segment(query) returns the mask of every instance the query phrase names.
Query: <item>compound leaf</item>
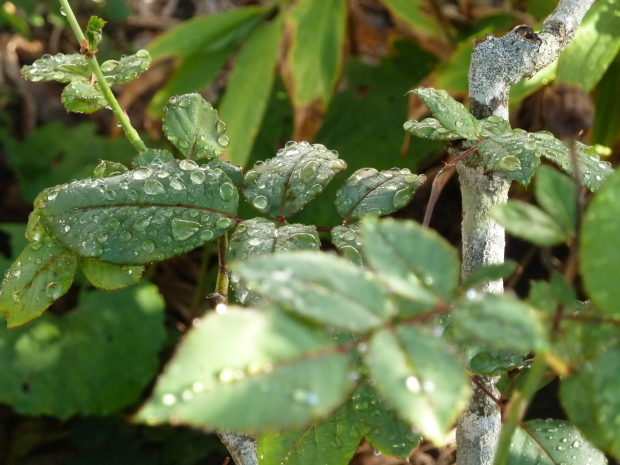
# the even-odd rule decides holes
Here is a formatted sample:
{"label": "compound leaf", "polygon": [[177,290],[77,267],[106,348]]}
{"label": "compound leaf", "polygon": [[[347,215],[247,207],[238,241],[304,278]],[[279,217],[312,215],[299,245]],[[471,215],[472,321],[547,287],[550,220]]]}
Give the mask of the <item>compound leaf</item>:
{"label": "compound leaf", "polygon": [[118,265],[102,261],[98,259],[90,257],[84,257],[80,259],[80,266],[86,277],[92,285],[98,288],[110,291],[121,289],[140,282],[145,268],[141,265],[137,266]]}
{"label": "compound leaf", "polygon": [[407,121],[404,125],[404,129],[419,138],[435,140],[453,140],[462,139],[462,136],[445,128],[439,121],[433,118],[427,118],[419,122],[415,120]]}
{"label": "compound leaf", "polygon": [[139,265],[160,260],[189,251],[219,236],[235,224],[235,215],[238,203],[238,192],[223,171],[199,166],[189,159],[167,163],[147,165],[114,177],[98,179],[85,179],[61,186],[49,191],[42,207],[43,222],[52,229],[64,245],[79,255],[123,265]]}
{"label": "compound leaf", "polygon": [[426,179],[424,175],[414,175],[407,169],[394,168],[389,170],[379,172],[373,168],[362,168],[352,174],[337,192],[335,202],[338,212],[346,221],[368,215],[385,215],[398,210],[407,205],[413,196],[415,189],[421,185]]}
{"label": "compound leaf", "polygon": [[49,234],[39,240],[28,245],[18,257],[7,272],[0,291],[0,310],[6,317],[9,328],[24,324],[40,315],[57,299],[67,292],[72,283],[77,265],[77,256],[58,242],[59,241]]}
{"label": "compound leaf", "polygon": [[146,50],[139,50],[134,54],[122,57],[119,61],[113,60],[109,60],[101,64],[101,69],[105,77],[108,84],[112,85],[128,83],[137,79],[139,75],[150,67],[151,59],[149,52]]}
{"label": "compound leaf", "polygon": [[321,144],[310,145],[306,142],[288,142],[285,148],[278,152],[277,156],[264,162],[257,162],[254,167],[245,173],[243,192],[248,202],[253,205],[256,209],[273,217],[287,217],[299,211],[322,191],[336,173],[343,171],[346,167],[346,163],[338,157],[337,153],[328,150]]}
{"label": "compound leaf", "polygon": [[324,325],[354,332],[363,333],[384,323],[390,317],[390,309],[386,295],[378,284],[367,277],[363,270],[334,255],[311,252],[291,252],[255,258],[234,264],[232,268],[244,280],[248,283],[249,288],[299,315],[310,319]]}
{"label": "compound leaf", "polygon": [[540,162],[540,159],[536,151],[536,142],[528,133],[518,132],[515,132],[504,135],[494,137],[480,141],[478,145],[478,151],[481,155],[486,168],[496,171],[500,171],[505,173],[513,179],[526,185],[529,183],[534,173]]}
{"label": "compound leaf", "polygon": [[61,95],[61,100],[64,106],[68,111],[89,114],[106,107],[108,103],[103,94],[96,83],[92,83],[84,79],[74,79],[64,89]]}
{"label": "compound leaf", "polygon": [[230,307],[225,314],[210,313],[188,333],[157,383],[152,396],[138,413],[135,419],[152,425],[167,422],[204,427],[242,431],[260,431],[299,426],[326,415],[342,403],[351,386],[348,376],[350,357],[333,346],[333,339],[320,330],[313,328],[274,308],[245,310]]}
{"label": "compound leaf", "polygon": [[62,83],[67,83],[76,80],[82,80],[89,79],[92,74],[88,63],[84,55],[78,54],[65,55],[61,53],[54,55],[46,54],[29,66],[22,67],[21,74],[25,79],[36,82],[43,81],[55,80]]}
{"label": "compound leaf", "polygon": [[541,246],[550,246],[564,243],[569,237],[563,228],[549,215],[542,210],[535,206],[522,201],[514,200],[509,200],[508,202],[495,206],[491,211],[491,217],[501,225],[511,234]]}
{"label": "compound leaf", "polygon": [[355,265],[362,266],[363,262],[361,251],[360,227],[357,225],[352,225],[344,226],[340,225],[333,228],[331,232],[331,239],[333,244],[343,256]]}
{"label": "compound leaf", "polygon": [[216,110],[197,93],[192,93],[170,98],[164,109],[163,124],[162,128],[165,135],[171,143],[177,147],[186,158],[194,159],[211,158],[221,155],[229,144],[229,140],[225,133],[226,126],[219,118]]}

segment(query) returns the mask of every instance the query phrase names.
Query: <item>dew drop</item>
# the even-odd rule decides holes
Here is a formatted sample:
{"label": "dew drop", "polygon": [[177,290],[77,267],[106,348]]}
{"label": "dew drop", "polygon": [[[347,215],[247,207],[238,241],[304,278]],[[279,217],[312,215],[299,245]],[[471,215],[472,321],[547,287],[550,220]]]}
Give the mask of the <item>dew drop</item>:
{"label": "dew drop", "polygon": [[189,98],[184,98],[179,102],[179,106],[185,108],[189,107],[191,104],[191,102]]}
{"label": "dew drop", "polygon": [[229,137],[225,135],[221,135],[218,139],[218,144],[224,147],[227,147],[229,144]]}
{"label": "dew drop", "polygon": [[190,175],[190,180],[195,184],[201,184],[205,182],[206,176],[203,170],[197,170],[193,171]]}
{"label": "dew drop", "polygon": [[264,210],[268,205],[269,201],[268,201],[267,197],[261,195],[256,197],[255,197],[252,202],[253,206],[258,209],[260,210]]}
{"label": "dew drop", "polygon": [[304,182],[308,181],[312,177],[316,176],[319,166],[319,162],[315,160],[311,160],[306,163],[299,172],[298,176],[301,181]]}
{"label": "dew drop", "polygon": [[111,201],[115,199],[116,199],[116,192],[110,190],[106,190],[108,191],[105,191],[104,196],[106,199]]}
{"label": "dew drop", "polygon": [[120,226],[120,222],[118,219],[114,218],[113,218],[109,220],[108,225],[111,229],[116,229]]}
{"label": "dew drop", "polygon": [[46,289],[46,295],[51,299],[57,299],[63,294],[64,290],[64,287],[58,282],[54,281],[47,284]]}
{"label": "dew drop", "polygon": [[360,401],[362,402],[358,402],[355,406],[356,410],[360,411],[364,411],[368,409],[369,405],[368,406],[368,402],[364,401]]}
{"label": "dew drop", "polygon": [[34,251],[40,250],[43,246],[44,245],[42,241],[37,241],[31,244],[30,245],[30,249]]}
{"label": "dew drop", "polygon": [[215,224],[218,229],[227,229],[234,225],[235,224],[235,220],[231,218],[225,217],[227,218],[221,218],[217,220]]}
{"label": "dew drop", "polygon": [[154,241],[152,240],[148,240],[144,242],[143,242],[141,247],[143,252],[147,254],[152,254],[155,250],[156,246]]}
{"label": "dew drop", "polygon": [[402,208],[408,204],[411,198],[412,193],[410,189],[406,188],[398,191],[394,194],[393,199],[393,204],[394,208],[398,209]]}
{"label": "dew drop", "polygon": [[146,168],[141,168],[134,170],[132,173],[133,178],[137,180],[147,179],[151,174],[151,170],[150,170]]}
{"label": "dew drop", "polygon": [[202,232],[200,236],[201,241],[207,242],[213,239],[214,235],[214,233],[213,232],[209,230],[206,230]]}
{"label": "dew drop", "polygon": [[131,232],[127,231],[124,231],[120,233],[118,239],[122,242],[127,242],[131,240],[132,236]]}
{"label": "dew drop", "polygon": [[184,171],[193,171],[199,168],[198,167],[198,166],[194,161],[185,159],[179,162],[179,168]]}
{"label": "dew drop", "polygon": [[137,219],[134,224],[133,226],[136,231],[144,231],[149,225],[151,221],[152,217],[150,216],[144,216],[142,217]]}
{"label": "dew drop", "polygon": [[231,184],[227,182],[220,186],[220,195],[224,201],[230,200],[234,198],[235,191],[235,187]]}
{"label": "dew drop", "polygon": [[172,229],[172,233],[173,237],[177,240],[185,240],[191,237],[197,233],[200,227],[200,224],[196,222],[175,218],[171,220]]}
{"label": "dew drop", "polygon": [[513,156],[506,156],[499,161],[499,167],[504,170],[509,171],[516,171],[521,169],[521,162],[517,157]]}
{"label": "dew drop", "polygon": [[175,177],[170,178],[170,185],[173,189],[177,190],[181,190],[185,189],[185,186],[181,178],[177,176],[173,176]]}
{"label": "dew drop", "polygon": [[150,179],[149,179],[145,181],[145,183],[143,189],[144,192],[149,195],[155,195],[162,194],[166,192],[165,189],[162,184],[158,181]]}
{"label": "dew drop", "polygon": [[17,302],[21,299],[21,292],[22,291],[16,290],[12,292],[12,299]]}

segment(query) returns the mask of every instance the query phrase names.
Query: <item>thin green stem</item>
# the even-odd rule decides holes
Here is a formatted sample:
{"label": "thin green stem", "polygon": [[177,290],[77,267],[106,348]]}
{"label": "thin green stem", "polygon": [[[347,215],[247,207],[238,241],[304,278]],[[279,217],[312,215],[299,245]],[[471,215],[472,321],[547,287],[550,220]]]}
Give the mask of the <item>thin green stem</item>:
{"label": "thin green stem", "polygon": [[546,364],[543,359],[542,355],[538,355],[534,360],[524,387],[522,391],[517,391],[513,396],[508,406],[507,418],[501,432],[494,460],[494,465],[506,465],[508,461],[511,442],[515,431],[523,416],[527,406],[531,400],[542,377],[546,368]]}
{"label": "thin green stem", "polygon": [[[89,64],[91,71],[97,78],[97,83],[109,106],[115,115],[129,140],[136,150],[140,152],[147,150],[146,146],[135,129],[132,126],[128,116],[120,106],[103,74],[95,56],[90,57],[86,56],[86,59]],[[62,8],[74,33],[81,45],[86,39],[72,10],[68,0],[59,0]]]}

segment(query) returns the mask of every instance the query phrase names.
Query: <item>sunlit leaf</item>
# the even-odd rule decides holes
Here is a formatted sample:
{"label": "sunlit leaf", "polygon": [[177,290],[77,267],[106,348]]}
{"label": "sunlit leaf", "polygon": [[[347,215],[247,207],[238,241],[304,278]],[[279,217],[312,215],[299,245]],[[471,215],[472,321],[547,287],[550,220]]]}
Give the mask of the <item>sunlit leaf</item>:
{"label": "sunlit leaf", "polygon": [[55,80],[62,83],[67,83],[76,80],[84,80],[90,78],[92,74],[88,63],[84,55],[78,54],[65,55],[60,53],[55,55],[45,55],[41,58],[35,61],[32,65],[23,67],[21,73],[24,78],[35,82],[44,81]]}
{"label": "sunlit leaf", "polygon": [[537,202],[544,208],[546,212],[554,218],[563,228],[569,235],[573,236],[575,228],[576,220],[575,190],[573,181],[553,168],[544,165],[539,167],[536,174],[535,190],[534,190]]}
{"label": "sunlit leaf", "polygon": [[427,118],[420,121],[413,120],[409,121],[404,124],[404,129],[417,137],[426,139],[437,140],[453,140],[462,139],[462,136],[443,127],[439,121],[433,118]]}
{"label": "sunlit leaf", "polygon": [[88,114],[104,108],[109,105],[107,101],[96,83],[85,80],[75,79],[66,86],[61,95],[61,100],[64,106],[68,111]]}
{"label": "sunlit leaf", "polygon": [[134,54],[122,57],[120,60],[109,60],[101,64],[101,69],[106,79],[110,85],[121,84],[127,83],[133,81],[138,78],[140,74],[149,68],[151,61],[150,53],[146,50],[139,50]]}
{"label": "sunlit leaf", "polygon": [[118,265],[102,261],[95,258],[85,257],[80,259],[80,266],[86,277],[95,287],[106,290],[118,290],[140,282],[144,270],[144,266],[136,266]]}
{"label": "sunlit leaf", "polygon": [[480,141],[478,145],[478,151],[482,156],[486,168],[496,171],[500,171],[505,173],[513,179],[526,185],[529,183],[534,173],[540,162],[540,159],[536,151],[537,143],[528,133],[518,132],[495,137]]}
{"label": "sunlit leaf", "polygon": [[562,227],[549,215],[542,210],[535,206],[519,200],[509,200],[508,202],[495,206],[491,212],[491,217],[501,225],[511,234],[541,246],[550,246],[564,243],[569,237]]}

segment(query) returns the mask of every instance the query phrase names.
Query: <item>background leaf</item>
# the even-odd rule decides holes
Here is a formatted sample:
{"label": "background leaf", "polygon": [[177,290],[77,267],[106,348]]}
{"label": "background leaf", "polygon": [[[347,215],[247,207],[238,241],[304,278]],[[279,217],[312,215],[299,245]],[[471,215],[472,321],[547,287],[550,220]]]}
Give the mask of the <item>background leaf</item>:
{"label": "background leaf", "polygon": [[620,107],[615,104],[615,99],[609,98],[610,95],[620,95],[620,53],[609,66],[607,71],[597,87],[596,105],[596,109],[591,138],[592,144],[601,144],[607,147],[613,147],[620,137]]}
{"label": "background leaf", "polygon": [[564,242],[569,238],[567,234],[559,224],[549,215],[537,207],[522,201],[514,200],[509,200],[508,202],[495,206],[491,212],[491,217],[507,230],[511,234],[541,246],[550,246],[560,244]]}
{"label": "background leaf", "polygon": [[359,225],[352,225],[344,226],[340,225],[333,228],[331,232],[331,239],[333,244],[344,257],[354,264],[360,266],[364,263],[361,254],[361,242]]}
{"label": "background leaf", "polygon": [[553,169],[544,165],[539,167],[536,174],[536,180],[534,193],[537,201],[544,209],[570,236],[574,236],[576,220],[575,191],[573,180]]}
{"label": "background leaf", "polygon": [[140,282],[145,269],[144,266],[136,266],[118,265],[102,261],[95,258],[87,257],[82,257],[79,262],[81,269],[86,277],[94,287],[110,291],[121,289]]}

